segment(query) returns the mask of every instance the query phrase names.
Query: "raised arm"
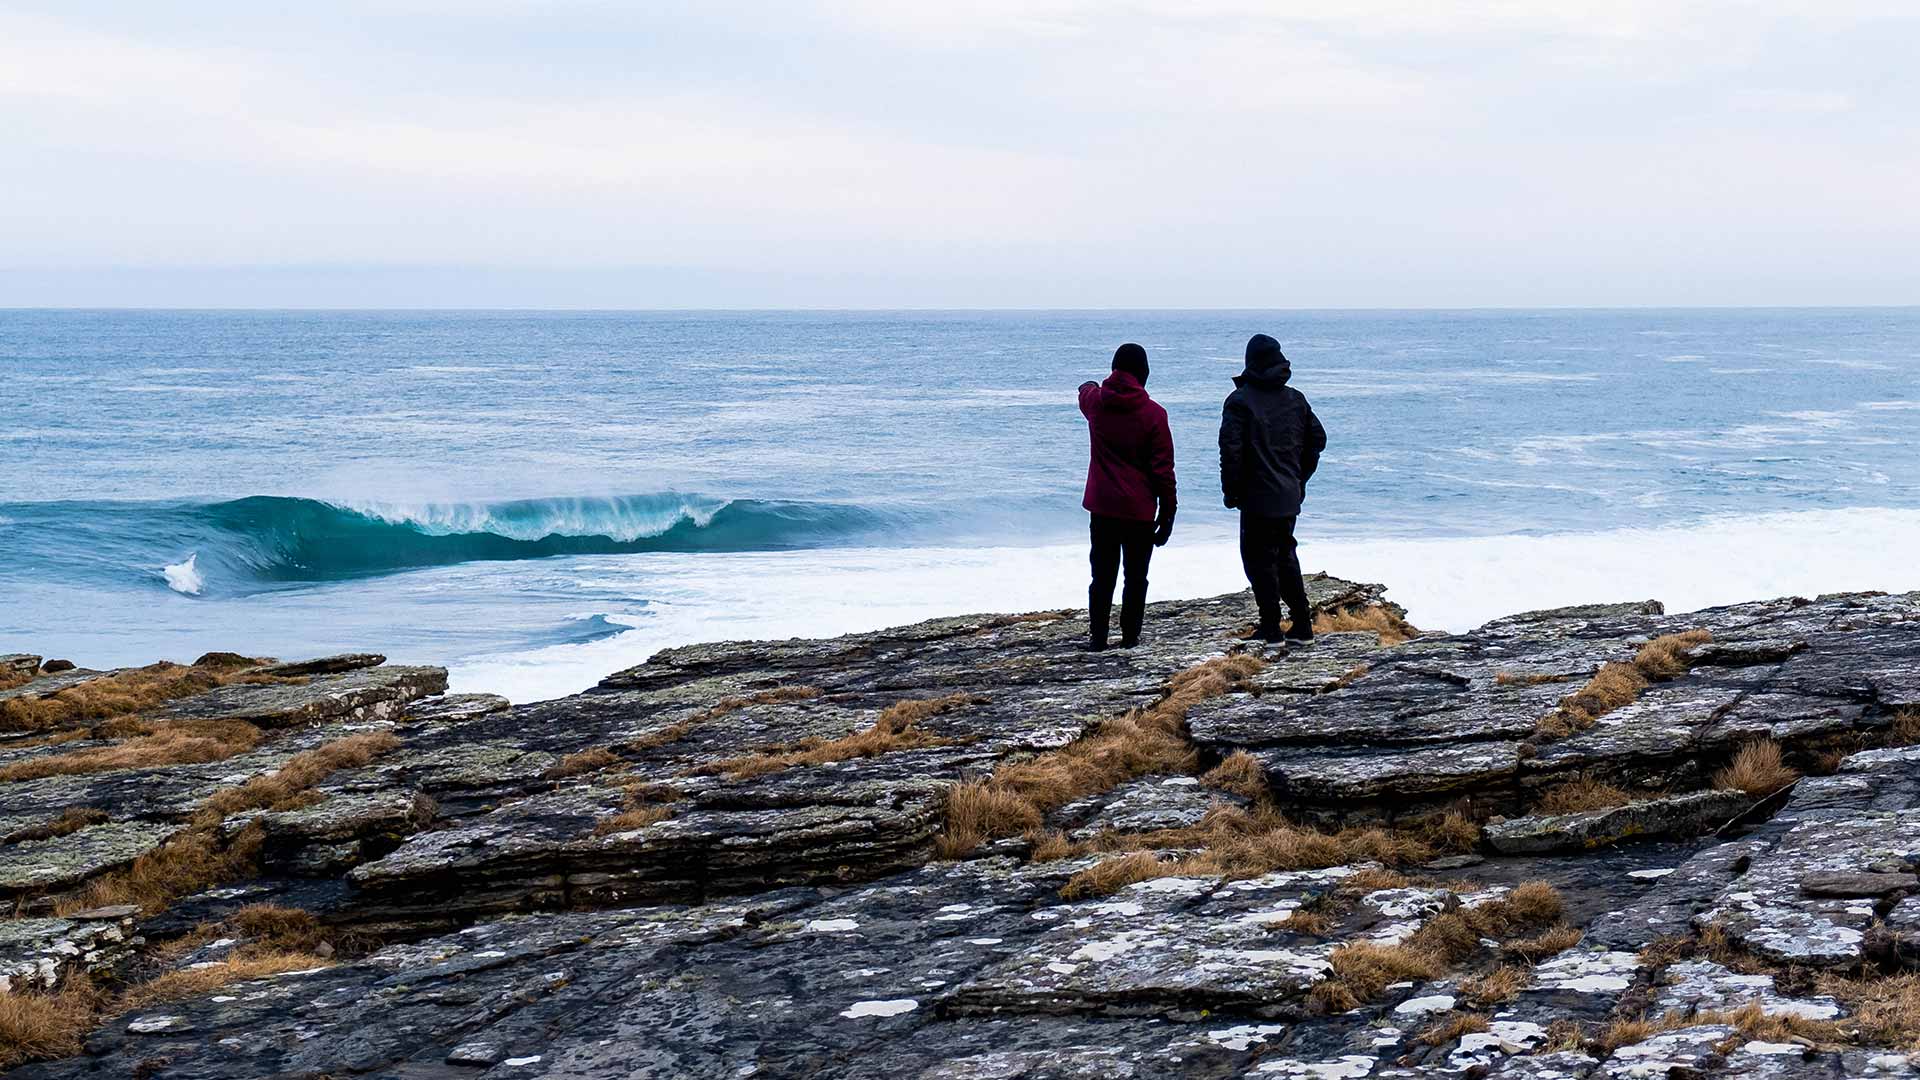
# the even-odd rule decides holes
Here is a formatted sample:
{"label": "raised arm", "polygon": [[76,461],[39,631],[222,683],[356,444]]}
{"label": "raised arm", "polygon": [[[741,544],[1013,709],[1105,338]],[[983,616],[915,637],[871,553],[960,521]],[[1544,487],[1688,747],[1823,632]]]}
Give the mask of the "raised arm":
{"label": "raised arm", "polygon": [[1100,391],[1099,383],[1089,380],[1079,386],[1079,404],[1084,417],[1091,419]]}

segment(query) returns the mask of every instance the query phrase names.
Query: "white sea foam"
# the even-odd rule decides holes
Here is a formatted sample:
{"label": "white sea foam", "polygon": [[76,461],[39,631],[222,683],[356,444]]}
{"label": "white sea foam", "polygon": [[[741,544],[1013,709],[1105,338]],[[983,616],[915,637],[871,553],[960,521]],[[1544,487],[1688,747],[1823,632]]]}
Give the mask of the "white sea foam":
{"label": "white sea foam", "polygon": [[[1716,518],[1670,527],[1546,535],[1390,540],[1315,538],[1311,512],[1303,523],[1302,563],[1309,569],[1386,584],[1417,626],[1461,632],[1497,617],[1531,609],[1589,602],[1660,599],[1674,612],[1754,599],[1848,590],[1920,588],[1920,572],[1902,539],[1920,533],[1920,511],[1865,508]],[[830,636],[969,611],[1013,611],[1085,605],[1086,551],[1078,543],[1030,547],[861,549],[591,557],[577,560],[581,576],[651,600],[644,613],[621,617],[635,628],[601,640],[467,659],[451,665],[455,690],[491,690],[523,702],[574,693],[666,646],[712,640]],[[1245,588],[1233,533],[1218,522],[1183,527],[1153,559],[1151,599],[1209,596]]]}
{"label": "white sea foam", "polygon": [[180,563],[167,565],[162,568],[162,573],[168,586],[175,591],[187,595],[198,595],[204,590],[205,582],[197,567],[197,553],[193,553]]}

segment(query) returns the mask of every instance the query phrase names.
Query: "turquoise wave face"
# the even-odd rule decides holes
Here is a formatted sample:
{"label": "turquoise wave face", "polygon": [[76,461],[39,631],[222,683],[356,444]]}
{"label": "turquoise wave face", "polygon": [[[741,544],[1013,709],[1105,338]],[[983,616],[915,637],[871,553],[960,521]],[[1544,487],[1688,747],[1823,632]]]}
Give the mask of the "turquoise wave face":
{"label": "turquoise wave face", "polygon": [[16,553],[0,574],[39,578],[137,578],[191,595],[242,592],[288,583],[329,581],[468,562],[536,559],[562,555],[779,550],[851,542],[890,526],[882,515],[857,507],[834,504],[750,500],[730,501],[675,494],[517,500],[508,502],[352,507],[307,498],[260,496],[210,503],[59,502],[0,505],[8,546]]}

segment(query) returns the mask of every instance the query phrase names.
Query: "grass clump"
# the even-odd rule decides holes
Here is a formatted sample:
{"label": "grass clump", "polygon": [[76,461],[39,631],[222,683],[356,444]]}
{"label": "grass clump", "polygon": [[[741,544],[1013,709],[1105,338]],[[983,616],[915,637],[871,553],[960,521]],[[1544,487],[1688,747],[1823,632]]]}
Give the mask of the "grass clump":
{"label": "grass clump", "polygon": [[1495,674],[1495,684],[1499,686],[1531,686],[1569,681],[1571,676],[1559,674],[1521,673],[1501,671]]}
{"label": "grass clump", "polygon": [[1621,807],[1633,803],[1633,798],[1624,790],[1588,776],[1582,776],[1555,786],[1543,793],[1533,807],[1533,813],[1552,815],[1583,812]]}
{"label": "grass clump", "polygon": [[1257,803],[1265,803],[1271,798],[1264,767],[1256,756],[1245,750],[1237,750],[1225,758],[1219,765],[1201,776],[1202,783],[1213,788],[1241,796]]}
{"label": "grass clump", "polygon": [[1045,813],[1078,798],[1104,791],[1132,778],[1158,772],[1192,773],[1198,770],[1198,754],[1185,735],[1186,714],[1199,702],[1241,689],[1266,666],[1263,660],[1250,654],[1235,654],[1207,660],[1175,675],[1168,683],[1166,694],[1152,706],[1100,721],[1085,735],[1064,747],[999,767],[991,776],[960,784],[949,793],[946,825],[936,845],[941,858],[960,858],[988,839],[1015,836],[1040,828]]}
{"label": "grass clump", "polygon": [[625,760],[609,749],[601,746],[565,755],[560,761],[543,773],[543,779],[560,780],[593,772],[620,764]]}
{"label": "grass clump", "polygon": [[747,695],[724,696],[711,707],[693,718],[693,722],[701,723],[717,719],[738,710],[755,705],[775,704],[814,699],[822,695],[821,688],[807,685],[777,687]]}
{"label": "grass clump", "polygon": [[1920,709],[1909,708],[1896,711],[1889,731],[1887,745],[1897,747],[1920,745]]}
{"label": "grass clump", "polygon": [[1713,775],[1712,782],[1716,788],[1740,791],[1757,798],[1773,794],[1798,780],[1800,773],[1783,763],[1781,747],[1770,738],[1747,743],[1735,754],[1730,764]]}
{"label": "grass clump", "polygon": [[15,697],[0,702],[0,732],[32,732],[80,725],[142,712],[175,700],[236,683],[296,683],[304,679],[254,674],[251,669],[268,661],[246,659],[246,667],[235,664],[224,654],[212,654],[191,665],[162,662],[92,679],[47,695]]}
{"label": "grass clump", "polygon": [[[1374,632],[1382,646],[1400,644],[1420,636],[1422,632],[1392,610],[1382,605],[1371,605],[1315,614],[1311,628],[1317,634],[1341,632]],[[1287,621],[1284,628],[1291,628],[1291,622]]]}
{"label": "grass clump", "polygon": [[255,748],[264,736],[258,727],[239,720],[192,720],[150,725],[130,725],[123,720],[101,725],[97,730],[110,738],[124,732],[132,736],[107,745],[22,760],[0,768],[0,781],[21,781],[59,775],[80,775],[117,770],[218,762]]}
{"label": "grass clump", "polygon": [[12,991],[0,992],[0,1069],[10,1069],[25,1062],[74,1056],[80,1053],[85,1035],[93,1028],[101,997],[84,976],[73,976],[54,992]]}
{"label": "grass clump", "polygon": [[1462,996],[1471,1004],[1480,1008],[1488,1008],[1511,1001],[1527,986],[1531,978],[1527,968],[1511,964],[1505,964],[1485,973],[1463,980],[1460,986]]}
{"label": "grass clump", "polygon": [[1846,1007],[1860,1039],[1869,1044],[1907,1051],[1920,1051],[1920,972],[1874,976],[1824,975],[1817,980],[1816,991],[1832,997]]}
{"label": "grass clump", "polygon": [[0,839],[0,846],[30,841],[46,840],[68,835],[91,826],[106,823],[110,816],[104,811],[94,808],[71,807],[65,810],[53,820],[17,830]]}
{"label": "grass clump", "polygon": [[1450,1044],[1469,1034],[1487,1032],[1490,1027],[1488,1018],[1484,1015],[1470,1012],[1451,1011],[1419,1034],[1416,1041],[1426,1046],[1441,1046]]}
{"label": "grass clump", "polygon": [[225,881],[248,875],[256,869],[265,829],[253,822],[223,843],[219,829],[226,817],[238,812],[285,807],[337,769],[361,766],[400,744],[389,732],[364,732],[335,740],[289,758],[277,772],[253,778],[240,785],[218,790],[202,803],[188,827],[155,849],[139,856],[129,867],[97,877],[55,905],[58,914],[111,905],[135,903],[147,914],[158,913],[173,901]]}
{"label": "grass clump", "polygon": [[1504,896],[1473,907],[1464,906],[1435,914],[1402,943],[1387,945],[1363,941],[1339,947],[1328,956],[1332,973],[1310,990],[1310,1000],[1323,1011],[1342,1012],[1377,998],[1388,985],[1406,980],[1427,981],[1437,979],[1480,949],[1482,939],[1504,941],[1551,925],[1559,920],[1565,907],[1556,889],[1543,881],[1523,882]]}
{"label": "grass clump", "polygon": [[270,809],[312,787],[337,770],[364,766],[379,756],[401,745],[400,740],[389,731],[357,733],[293,755],[274,773],[254,777],[243,784],[218,791],[202,804],[199,815],[221,818],[246,810]]}
{"label": "grass clump", "polygon": [[1556,710],[1541,719],[1536,729],[1538,735],[1550,739],[1562,738],[1591,727],[1601,716],[1634,702],[1649,685],[1677,677],[1688,670],[1686,652],[1693,647],[1712,640],[1711,633],[1703,628],[1655,637],[1640,647],[1631,663],[1612,661],[1605,663],[1581,689],[1563,699]]}
{"label": "grass clump", "polygon": [[767,774],[798,766],[816,765],[868,757],[898,751],[957,744],[960,740],[935,735],[916,726],[920,721],[966,706],[983,703],[986,699],[966,693],[956,693],[937,698],[901,700],[883,711],[872,726],[835,740],[805,739],[790,749],[760,753],[719,761],[695,770],[699,774],[726,774],[738,780]]}
{"label": "grass clump", "polygon": [[286,973],[319,969],[332,966],[332,959],[309,953],[282,951],[256,951],[241,955],[237,954],[217,963],[169,971],[131,989],[115,1002],[120,1009],[139,1008],[197,997],[232,984]]}
{"label": "grass clump", "polygon": [[[1433,848],[1418,838],[1374,827],[1356,827],[1328,832],[1295,823],[1267,806],[1250,810],[1216,804],[1196,826],[1118,836],[1104,841],[1130,850],[1129,854],[1097,864],[1069,879],[1063,896],[1105,895],[1120,887],[1151,878],[1178,876],[1206,876],[1243,880],[1275,871],[1317,869],[1360,862],[1413,863],[1433,857]],[[1159,861],[1150,854],[1155,849],[1192,849],[1195,853],[1175,861]],[[1406,882],[1395,873],[1395,884],[1371,884],[1369,888],[1390,888]],[[1342,882],[1350,886],[1359,873]]]}
{"label": "grass clump", "polygon": [[1581,930],[1561,924],[1532,937],[1506,942],[1503,947],[1504,952],[1535,964],[1578,945],[1583,936]]}
{"label": "grass clump", "polygon": [[1735,1029],[1738,1041],[1757,1040],[1776,1042],[1802,1040],[1830,1044],[1850,1042],[1850,1037],[1835,1021],[1815,1020],[1788,1013],[1768,1015],[1759,1003],[1754,1002],[1733,1010],[1704,1010],[1692,1013],[1678,1011],[1656,1018],[1640,1017],[1615,1020],[1599,1033],[1593,1046],[1604,1055],[1666,1032],[1700,1026],[1727,1026]]}

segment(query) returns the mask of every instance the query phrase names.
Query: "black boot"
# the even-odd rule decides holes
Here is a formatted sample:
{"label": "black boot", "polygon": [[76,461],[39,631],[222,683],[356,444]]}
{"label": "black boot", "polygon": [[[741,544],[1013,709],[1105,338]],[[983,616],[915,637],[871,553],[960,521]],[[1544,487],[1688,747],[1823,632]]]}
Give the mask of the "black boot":
{"label": "black boot", "polygon": [[1097,587],[1089,591],[1089,635],[1088,650],[1093,651],[1102,651],[1106,650],[1112,602],[1111,591],[1103,593]]}
{"label": "black boot", "polygon": [[1311,616],[1306,613],[1296,611],[1290,615],[1290,624],[1284,636],[1286,640],[1298,642],[1309,642],[1313,640],[1314,635]]}

